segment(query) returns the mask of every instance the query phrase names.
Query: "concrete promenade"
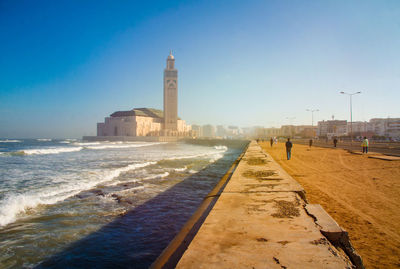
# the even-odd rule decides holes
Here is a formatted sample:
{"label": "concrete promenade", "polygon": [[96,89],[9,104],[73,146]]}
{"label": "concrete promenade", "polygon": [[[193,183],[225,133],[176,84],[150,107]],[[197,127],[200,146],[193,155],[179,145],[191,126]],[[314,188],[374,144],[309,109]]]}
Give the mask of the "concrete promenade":
{"label": "concrete promenade", "polygon": [[291,177],[268,155],[264,152],[256,142],[252,141],[232,176],[205,220],[176,265],[177,268],[351,268],[355,265],[359,268],[363,268],[361,258],[357,256],[348,239],[347,233],[337,225],[335,221],[318,205],[307,204],[304,189]]}

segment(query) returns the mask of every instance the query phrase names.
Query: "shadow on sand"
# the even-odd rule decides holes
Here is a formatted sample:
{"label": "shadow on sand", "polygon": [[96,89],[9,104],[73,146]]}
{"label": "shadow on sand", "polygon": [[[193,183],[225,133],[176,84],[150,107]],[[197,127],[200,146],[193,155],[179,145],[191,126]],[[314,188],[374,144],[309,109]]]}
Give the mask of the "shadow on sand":
{"label": "shadow on sand", "polygon": [[70,245],[62,251],[52,256],[34,268],[148,268],[179,231],[196,210],[203,200],[229,168],[242,151],[238,150],[236,155],[225,156],[197,173],[187,178],[139,206],[129,211],[125,215],[118,217],[112,222],[104,226],[97,231]]}

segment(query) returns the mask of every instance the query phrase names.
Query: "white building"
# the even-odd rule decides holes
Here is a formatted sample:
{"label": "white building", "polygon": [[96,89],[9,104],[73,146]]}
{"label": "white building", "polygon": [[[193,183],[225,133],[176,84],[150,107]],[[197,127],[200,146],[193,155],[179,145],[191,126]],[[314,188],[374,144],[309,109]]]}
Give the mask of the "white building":
{"label": "white building", "polygon": [[354,122],[349,122],[347,123],[348,133],[353,132],[353,134],[359,134],[363,133],[368,132],[368,127],[369,123],[367,122],[358,121]]}
{"label": "white building", "polygon": [[167,66],[164,72],[164,111],[150,108],[138,108],[127,111],[118,111],[111,114],[110,117],[106,117],[104,123],[97,123],[97,136],[183,136],[187,136],[191,134],[191,127],[178,117],[177,110],[178,105],[177,92],[177,71],[174,66],[175,60],[171,52],[167,59]]}
{"label": "white building", "polygon": [[204,137],[208,137],[210,138],[215,137],[215,127],[212,125],[203,125],[202,128],[202,136]]}
{"label": "white building", "polygon": [[374,118],[369,121],[369,125],[368,129],[378,136],[383,136],[391,138],[396,138],[396,139],[400,138],[400,118]]}
{"label": "white building", "polygon": [[328,120],[326,121],[319,121],[318,123],[317,136],[320,137],[326,137],[330,138],[335,137],[345,136],[348,134],[347,127],[347,121],[345,120]]}

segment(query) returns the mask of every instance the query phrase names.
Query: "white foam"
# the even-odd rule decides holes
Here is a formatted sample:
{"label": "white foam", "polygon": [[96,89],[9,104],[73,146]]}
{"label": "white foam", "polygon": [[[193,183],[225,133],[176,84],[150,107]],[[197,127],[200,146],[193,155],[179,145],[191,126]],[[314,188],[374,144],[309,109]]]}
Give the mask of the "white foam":
{"label": "white foam", "polygon": [[0,140],[0,143],[18,143],[23,141],[20,140],[11,140],[5,139],[7,140]]}
{"label": "white foam", "polygon": [[175,168],[174,171],[178,172],[182,172],[186,170],[187,169],[186,165],[184,168]]}
{"label": "white foam", "polygon": [[211,151],[204,153],[192,155],[174,156],[166,159],[171,160],[188,159],[197,158],[211,156],[211,157],[214,161],[216,160],[215,157],[218,159],[223,157],[223,154],[226,150],[227,152],[227,147],[223,146],[219,149],[218,150],[217,152],[213,151]]}
{"label": "white foam", "polygon": [[58,148],[51,148],[33,149],[26,149],[21,151],[23,154],[28,155],[35,155],[52,154],[56,154],[70,152],[74,152],[79,151],[83,149],[83,147],[60,147]]}
{"label": "white foam", "polygon": [[220,145],[218,146],[214,146],[214,148],[218,150],[222,150],[226,151],[228,148],[225,146]]}
{"label": "white foam", "polygon": [[58,186],[44,188],[37,192],[32,191],[21,194],[8,195],[4,200],[0,201],[0,226],[3,226],[15,221],[18,217],[23,214],[28,210],[36,207],[39,205],[48,205],[57,203],[75,195],[82,191],[91,189],[97,185],[110,181],[119,176],[121,173],[140,168],[157,163],[155,162],[147,162],[143,163],[136,163],[110,171],[104,171],[99,177],[83,179],[80,181]]}
{"label": "white foam", "polygon": [[152,175],[145,178],[143,179],[146,180],[159,178],[163,178],[168,176],[169,174],[169,172],[165,172],[161,174]]}
{"label": "white foam", "polygon": [[46,138],[40,138],[35,140],[39,141],[52,141],[52,139]]}
{"label": "white foam", "polygon": [[102,145],[94,146],[88,146],[85,148],[97,150],[98,149],[109,149],[128,148],[133,148],[140,147],[151,146],[160,144],[164,144],[160,142],[158,142],[156,143],[137,144],[129,144],[131,143],[125,144],[126,143],[122,144],[119,143]]}
{"label": "white foam", "polygon": [[61,141],[58,143],[64,144],[68,144],[72,142],[68,140],[64,140],[66,141]]}
{"label": "white foam", "polygon": [[[109,181],[114,178],[118,177],[121,173],[136,169],[141,168],[154,164],[156,164],[156,162],[147,162],[143,163],[131,164],[125,167],[119,168],[116,169],[108,173],[105,177],[106,180],[104,181]],[[121,183],[120,181],[110,184],[107,185],[115,185]]]}
{"label": "white foam", "polygon": [[[158,143],[134,144],[110,144],[102,145],[98,142],[91,143],[72,143],[75,145],[81,145],[76,147],[51,147],[47,148],[29,149],[24,149],[20,151],[7,153],[10,155],[34,155],[55,154],[80,151],[83,149],[89,149],[93,150],[106,149],[130,148],[142,147],[163,144],[162,142]],[[62,141],[59,143],[70,143],[67,141]]]}
{"label": "white foam", "polygon": [[99,145],[101,143],[99,142],[77,142],[73,143],[74,145],[83,146],[95,145]]}

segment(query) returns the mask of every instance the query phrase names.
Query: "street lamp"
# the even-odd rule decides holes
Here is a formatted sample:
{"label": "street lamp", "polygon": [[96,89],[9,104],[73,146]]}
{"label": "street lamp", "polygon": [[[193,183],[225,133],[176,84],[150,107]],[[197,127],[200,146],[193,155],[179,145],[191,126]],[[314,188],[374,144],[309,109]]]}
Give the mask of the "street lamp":
{"label": "street lamp", "polygon": [[314,120],[313,114],[314,112],[318,112],[320,110],[318,109],[307,109],[305,110],[311,112],[312,116],[312,128],[313,126],[313,118]]}
{"label": "street lamp", "polygon": [[350,116],[351,122],[350,127],[351,143],[352,145],[353,137],[352,120],[352,96],[357,94],[361,94],[361,91],[360,91],[353,93],[347,93],[343,91],[339,92],[342,94],[345,94],[349,96],[350,98]]}

